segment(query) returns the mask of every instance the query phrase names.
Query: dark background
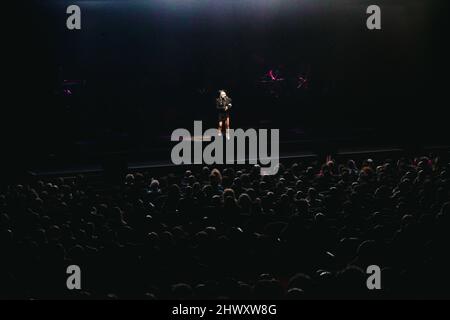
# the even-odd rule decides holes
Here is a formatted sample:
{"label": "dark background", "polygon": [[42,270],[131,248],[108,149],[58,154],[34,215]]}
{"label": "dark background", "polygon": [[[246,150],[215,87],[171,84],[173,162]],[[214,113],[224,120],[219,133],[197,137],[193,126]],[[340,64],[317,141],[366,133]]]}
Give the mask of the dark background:
{"label": "dark background", "polygon": [[[227,89],[234,102],[233,126],[279,128],[284,139],[309,139],[345,136],[360,138],[366,135],[373,141],[385,144],[397,143],[439,144],[448,142],[446,107],[448,52],[446,47],[445,12],[441,2],[431,1],[294,0],[290,1],[264,0],[226,0],[222,1],[182,0],[117,1],[19,1],[18,15],[5,11],[13,18],[6,30],[6,93],[4,101],[4,159],[18,167],[29,167],[52,154],[64,159],[95,152],[150,150],[177,127],[192,128],[193,120],[204,120],[208,126],[214,127],[216,118],[214,102],[218,89]],[[366,8],[371,4],[378,4],[382,10],[382,31],[369,31],[366,27]],[[82,30],[66,30],[66,7],[71,4],[80,5],[82,12]],[[269,69],[278,69],[286,80],[278,87],[260,83]],[[295,77],[300,74],[309,76],[309,89],[296,89]],[[78,80],[72,88],[73,96],[65,97],[62,93],[64,80]]]}

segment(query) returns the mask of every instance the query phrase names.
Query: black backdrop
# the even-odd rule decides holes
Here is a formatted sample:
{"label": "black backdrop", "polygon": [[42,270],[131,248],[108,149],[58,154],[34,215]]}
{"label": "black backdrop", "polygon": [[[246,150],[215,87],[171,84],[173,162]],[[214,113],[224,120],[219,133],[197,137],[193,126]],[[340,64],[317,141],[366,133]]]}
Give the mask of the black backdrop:
{"label": "black backdrop", "polygon": [[[448,132],[445,114],[446,71],[448,66],[444,27],[445,15],[439,1],[374,1],[382,7],[382,31],[368,31],[365,26],[366,7],[373,2],[356,0],[338,1],[288,1],[266,0],[221,1],[181,0],[117,1],[19,1],[20,8],[8,30],[8,66],[11,70],[8,80],[11,97],[5,105],[5,118],[8,124],[5,134],[5,149],[11,156],[30,159],[40,153],[59,152],[77,140],[96,140],[109,136],[115,137],[128,136],[137,141],[149,141],[178,127],[190,128],[195,118],[214,125],[214,99],[218,89],[227,88],[235,102],[235,126],[261,126],[261,119],[267,126],[283,129],[299,127],[312,134],[325,131],[333,135],[346,130],[364,128],[414,139],[445,140]],[[259,83],[264,73],[277,67],[288,80],[306,72],[310,81],[308,90],[297,90],[291,82],[275,96]],[[70,4],[78,4],[82,11],[82,31],[68,31],[65,26],[65,8]],[[61,84],[64,79],[83,80],[70,99],[61,95]]]}

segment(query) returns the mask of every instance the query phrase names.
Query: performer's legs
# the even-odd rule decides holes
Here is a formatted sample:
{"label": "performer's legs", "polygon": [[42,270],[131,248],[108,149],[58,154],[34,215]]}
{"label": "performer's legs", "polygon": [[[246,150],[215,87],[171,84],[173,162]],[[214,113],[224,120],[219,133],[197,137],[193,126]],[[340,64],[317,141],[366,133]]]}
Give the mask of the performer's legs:
{"label": "performer's legs", "polygon": [[230,127],[230,118],[231,117],[227,116],[226,121],[226,135],[228,140],[230,137],[229,133]]}
{"label": "performer's legs", "polygon": [[219,121],[218,134],[220,137],[222,133],[222,121]]}

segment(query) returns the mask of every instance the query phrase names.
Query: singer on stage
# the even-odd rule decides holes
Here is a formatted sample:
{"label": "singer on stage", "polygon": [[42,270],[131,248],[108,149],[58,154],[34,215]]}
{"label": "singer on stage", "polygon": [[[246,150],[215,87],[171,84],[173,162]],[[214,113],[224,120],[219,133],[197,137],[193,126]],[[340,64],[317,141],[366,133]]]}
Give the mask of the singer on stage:
{"label": "singer on stage", "polygon": [[216,107],[219,113],[219,122],[218,131],[219,137],[222,133],[224,128],[225,127],[228,137],[228,131],[230,128],[230,110],[232,106],[232,100],[231,98],[227,96],[226,92],[224,90],[220,90],[219,92],[219,96],[216,100]]}

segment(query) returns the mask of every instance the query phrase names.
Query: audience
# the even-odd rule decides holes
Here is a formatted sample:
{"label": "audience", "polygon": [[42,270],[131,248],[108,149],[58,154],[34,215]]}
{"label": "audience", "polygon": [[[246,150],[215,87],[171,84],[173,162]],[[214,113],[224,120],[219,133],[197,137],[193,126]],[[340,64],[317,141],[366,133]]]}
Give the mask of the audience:
{"label": "audience", "polygon": [[[0,193],[0,296],[5,298],[39,299],[56,298],[103,299],[265,299],[362,298],[450,298],[450,187],[450,166],[439,158],[389,159],[378,163],[370,159],[361,162],[345,159],[341,162],[329,159],[322,165],[314,161],[282,166],[276,176],[260,176],[259,167],[191,168],[182,174],[172,173],[155,177],[151,171],[126,174],[121,185],[114,185],[96,176],[58,177],[5,186]],[[73,263],[81,267],[82,274],[82,290],[69,291],[66,286],[66,268]],[[366,270],[369,265],[378,265],[382,270],[382,290],[368,291]]]}

